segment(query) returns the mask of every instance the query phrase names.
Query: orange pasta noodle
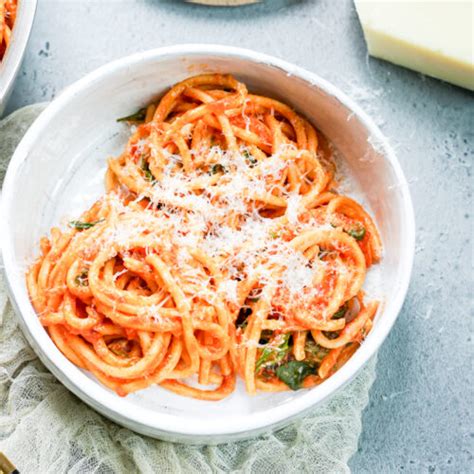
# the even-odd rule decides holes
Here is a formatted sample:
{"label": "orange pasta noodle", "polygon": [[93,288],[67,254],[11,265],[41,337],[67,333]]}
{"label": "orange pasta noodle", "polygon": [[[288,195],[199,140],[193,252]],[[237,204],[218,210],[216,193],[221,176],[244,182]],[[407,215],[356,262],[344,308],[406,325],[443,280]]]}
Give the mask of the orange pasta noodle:
{"label": "orange pasta noodle", "polygon": [[248,393],[305,388],[321,383],[348,360],[370,330],[378,302],[365,302],[362,288],[368,268],[381,259],[381,241],[373,221],[360,204],[336,192],[331,145],[310,123],[281,101],[248,93],[246,86],[229,75],[207,74],[189,78],[171,88],[159,101],[122,120],[135,125],[122,154],[109,160],[105,178],[106,194],[65,229],[52,228],[50,239],[41,239],[41,255],[27,272],[27,285],[34,308],[56,345],[71,362],[93,373],[99,381],[122,396],[155,384],[175,393],[204,400],[220,400],[234,391],[237,377],[243,378]]}
{"label": "orange pasta noodle", "polygon": [[0,61],[2,60],[8,47],[10,43],[11,36],[13,27],[15,22],[17,9],[17,0],[0,0]]}

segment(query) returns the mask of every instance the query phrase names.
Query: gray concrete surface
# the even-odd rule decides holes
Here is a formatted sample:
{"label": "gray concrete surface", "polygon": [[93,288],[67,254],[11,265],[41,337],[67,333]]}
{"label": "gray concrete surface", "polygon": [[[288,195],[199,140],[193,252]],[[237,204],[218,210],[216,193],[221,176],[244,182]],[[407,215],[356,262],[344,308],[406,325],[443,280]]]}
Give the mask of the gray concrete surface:
{"label": "gray concrete surface", "polygon": [[40,0],[35,25],[21,72],[8,107],[10,112],[24,105],[53,98],[62,88],[104,63],[136,51],[171,44],[191,42],[221,43],[252,48],[284,58],[323,76],[357,99],[375,118],[397,149],[400,161],[410,183],[417,216],[417,242],[415,266],[409,294],[395,327],[379,353],[377,379],[371,391],[370,403],[363,415],[363,430],[357,454],[349,462],[354,473],[474,472],[473,365],[473,324],[472,209],[473,117],[473,95],[464,90],[381,61],[367,58],[362,32],[351,0],[267,0],[266,4],[230,10],[196,7],[172,1],[57,1]]}

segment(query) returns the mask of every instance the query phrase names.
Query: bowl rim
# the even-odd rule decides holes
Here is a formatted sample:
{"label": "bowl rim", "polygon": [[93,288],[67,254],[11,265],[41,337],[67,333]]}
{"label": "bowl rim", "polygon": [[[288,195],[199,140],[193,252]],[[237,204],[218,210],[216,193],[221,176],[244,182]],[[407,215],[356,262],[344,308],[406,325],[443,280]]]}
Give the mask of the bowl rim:
{"label": "bowl rim", "polygon": [[6,103],[12,90],[15,79],[19,71],[26,49],[31,32],[37,7],[37,0],[19,0],[18,5],[17,17],[12,30],[12,35],[11,42],[5,53],[3,59],[0,63],[0,116],[2,115],[3,109],[7,104]]}
{"label": "bowl rim", "polygon": [[353,100],[335,86],[319,76],[300,67],[269,55],[242,48],[211,44],[184,44],[159,48],[133,54],[106,64],[64,89],[39,116],[22,139],[11,160],[4,181],[1,208],[1,218],[6,229],[8,210],[15,194],[15,178],[23,162],[34,147],[43,129],[47,128],[51,119],[76,96],[106,78],[121,70],[152,61],[175,57],[205,55],[246,60],[270,66],[301,79],[334,97],[353,113],[381,147],[384,159],[391,165],[399,185],[398,190],[403,209],[405,227],[402,246],[404,253],[399,272],[398,292],[384,310],[384,324],[376,325],[364,342],[347,363],[324,383],[294,399],[263,411],[245,416],[235,414],[225,417],[225,424],[217,417],[210,417],[205,423],[193,422],[179,414],[164,413],[150,417],[150,409],[139,407],[119,397],[90,379],[62,355],[44,330],[38,331],[38,321],[29,299],[23,295],[13,276],[16,265],[13,255],[13,241],[7,231],[2,239],[3,268],[10,298],[17,313],[23,331],[36,353],[51,372],[72,392],[99,412],[136,431],[156,437],[175,436],[179,439],[193,442],[220,435],[226,440],[247,437],[283,424],[325,400],[353,378],[375,353],[387,336],[399,313],[408,289],[413,264],[415,244],[415,221],[413,207],[408,185],[394,151],[376,124]]}

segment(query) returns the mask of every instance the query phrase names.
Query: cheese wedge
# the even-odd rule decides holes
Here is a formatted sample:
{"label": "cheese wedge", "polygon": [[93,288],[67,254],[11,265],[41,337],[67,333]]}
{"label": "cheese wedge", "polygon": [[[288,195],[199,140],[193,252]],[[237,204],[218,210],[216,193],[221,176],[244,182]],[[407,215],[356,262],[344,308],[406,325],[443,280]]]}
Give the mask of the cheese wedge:
{"label": "cheese wedge", "polygon": [[474,34],[473,30],[474,0],[354,0],[363,29],[368,48],[369,54],[474,91]]}

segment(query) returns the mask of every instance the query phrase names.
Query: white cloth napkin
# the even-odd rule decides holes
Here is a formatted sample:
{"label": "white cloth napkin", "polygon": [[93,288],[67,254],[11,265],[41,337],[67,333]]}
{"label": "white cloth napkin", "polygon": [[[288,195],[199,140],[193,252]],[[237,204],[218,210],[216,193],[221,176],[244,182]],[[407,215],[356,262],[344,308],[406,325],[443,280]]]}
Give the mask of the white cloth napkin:
{"label": "white cloth napkin", "polygon": [[[0,450],[8,456],[22,474],[37,473],[164,473],[256,473],[261,474],[316,473],[349,473],[347,462],[356,449],[361,429],[361,413],[368,401],[368,393],[375,376],[375,358],[365,367],[352,383],[339,392],[328,402],[314,409],[312,413],[281,430],[252,440],[213,446],[190,446],[159,441],[139,435],[108,420],[91,409],[68,391],[39,361],[21,333],[17,323],[17,318],[7,297],[4,282],[0,275]],[[0,184],[13,151],[27,129],[46,104],[39,104],[23,108],[0,122]]]}

